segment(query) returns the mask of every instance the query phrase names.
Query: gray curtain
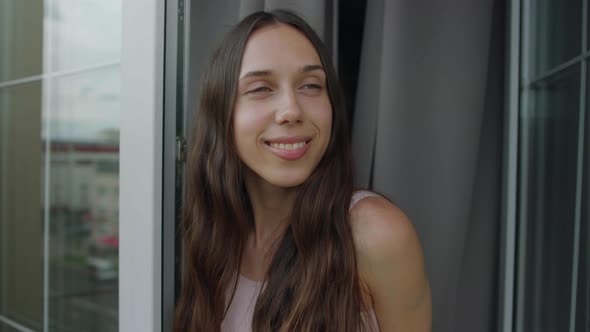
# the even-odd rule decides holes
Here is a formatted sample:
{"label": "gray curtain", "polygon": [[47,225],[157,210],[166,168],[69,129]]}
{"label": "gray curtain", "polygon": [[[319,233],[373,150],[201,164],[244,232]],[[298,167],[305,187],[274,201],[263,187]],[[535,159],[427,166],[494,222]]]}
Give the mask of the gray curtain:
{"label": "gray curtain", "polygon": [[[423,245],[433,298],[433,332],[495,331],[496,317],[500,176],[503,58],[503,6],[501,1],[485,0],[368,0],[353,126],[353,145],[358,173],[357,184],[385,194],[407,213],[415,225]],[[338,0],[224,0],[210,1],[200,0],[191,2],[188,96],[185,124],[191,125],[200,78],[209,56],[223,34],[241,18],[254,11],[287,8],[298,12],[315,28],[336,56],[338,33]]]}
{"label": "gray curtain", "polygon": [[499,217],[502,98],[503,56],[503,11],[501,4],[494,5],[493,0],[432,0],[428,1],[412,0],[382,1],[368,1],[357,98],[354,117],[353,145],[358,171],[358,185],[371,188],[386,195],[406,212],[415,225],[425,252],[426,267],[431,283],[433,302],[433,331],[495,331],[497,294],[497,262]]}

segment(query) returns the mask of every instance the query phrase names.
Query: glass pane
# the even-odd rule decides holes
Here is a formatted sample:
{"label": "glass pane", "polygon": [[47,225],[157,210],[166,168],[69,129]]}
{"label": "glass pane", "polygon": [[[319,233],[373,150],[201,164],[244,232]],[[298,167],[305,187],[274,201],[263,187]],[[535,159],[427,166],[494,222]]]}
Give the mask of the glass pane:
{"label": "glass pane", "polygon": [[51,87],[52,99],[48,121],[49,128],[45,128],[44,135],[50,134],[51,140],[50,175],[49,181],[50,211],[50,288],[49,319],[51,329],[62,331],[116,331],[118,324],[118,203],[119,121],[120,69],[118,65],[108,69],[55,79]]}
{"label": "glass pane", "polygon": [[43,69],[43,1],[4,0],[0,2],[0,82],[41,74]]}
{"label": "glass pane", "polygon": [[47,2],[52,6],[46,10],[47,28],[50,32],[47,42],[51,42],[51,52],[52,70],[59,71],[119,61],[121,53],[121,24],[122,20],[121,13],[121,0],[54,0]]}
{"label": "glass pane", "polygon": [[0,322],[0,332],[21,332],[21,330],[18,330],[10,325],[1,321]]}
{"label": "glass pane", "polygon": [[573,232],[575,205],[579,101],[579,65],[571,69],[540,83],[528,92],[531,106],[520,121],[529,123],[529,144],[528,151],[522,151],[528,155],[528,169],[520,171],[527,177],[528,187],[520,190],[525,190],[528,202],[526,207],[527,217],[527,229],[521,230],[527,233],[526,249],[525,284],[518,287],[524,287],[524,304],[523,313],[524,331],[568,331],[569,321],[572,272]]}
{"label": "glass pane", "polygon": [[529,27],[531,42],[530,55],[531,71],[534,76],[537,76],[548,70],[581,54],[582,8],[582,0],[570,0],[566,1],[558,0],[539,0],[537,1],[529,1],[531,12],[526,15],[530,18],[531,26]]}
{"label": "glass pane", "polygon": [[38,330],[42,327],[43,299],[43,247],[42,190],[43,186],[41,172],[43,165],[41,130],[42,85],[39,81],[0,89],[0,315],[26,327]]}
{"label": "glass pane", "polygon": [[[52,331],[115,331],[118,323],[118,184],[120,88],[121,0],[70,0],[26,1],[9,0],[0,2],[0,92],[0,322],[0,332],[12,329],[5,324],[9,320],[33,330],[42,330],[45,322]],[[44,74],[48,67],[53,71],[50,76],[30,77]],[[29,77],[28,84],[13,80]],[[44,308],[50,314],[44,323]]]}
{"label": "glass pane", "polygon": [[76,69],[119,61],[121,54],[121,0],[64,0],[36,1],[2,0],[0,4],[0,82],[47,73],[48,69],[53,72]]}
{"label": "glass pane", "polygon": [[[49,324],[51,330],[64,331],[116,331],[118,323],[118,191],[120,66],[113,66],[104,70],[51,79],[43,85],[39,82],[0,88],[0,315],[34,330],[40,330],[43,325],[43,255],[43,201],[45,158],[49,157],[49,268]],[[43,92],[50,93],[51,106],[42,114]],[[51,154],[44,153],[45,143],[50,137]]]}

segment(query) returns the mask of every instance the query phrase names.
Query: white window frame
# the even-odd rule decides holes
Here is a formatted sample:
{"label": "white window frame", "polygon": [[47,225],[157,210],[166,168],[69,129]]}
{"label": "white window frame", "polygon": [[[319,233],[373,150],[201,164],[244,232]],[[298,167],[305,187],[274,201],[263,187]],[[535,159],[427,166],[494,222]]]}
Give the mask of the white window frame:
{"label": "white window frame", "polygon": [[161,263],[162,233],[162,160],[164,60],[165,1],[153,0],[124,0],[122,4],[122,41],[121,78],[122,82],[121,101],[119,229],[120,242],[119,261],[119,331],[162,331]]}

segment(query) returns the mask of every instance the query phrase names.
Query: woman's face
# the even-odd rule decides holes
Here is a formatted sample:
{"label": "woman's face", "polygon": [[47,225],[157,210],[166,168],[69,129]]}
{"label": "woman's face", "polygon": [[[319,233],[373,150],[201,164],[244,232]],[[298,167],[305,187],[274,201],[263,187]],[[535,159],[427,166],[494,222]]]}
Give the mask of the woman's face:
{"label": "woman's face", "polygon": [[234,137],[239,157],[253,173],[272,185],[283,187],[297,186],[306,180],[318,164],[325,152],[330,138],[332,119],[331,104],[327,93],[326,78],[319,56],[310,41],[302,33],[287,25],[279,24],[262,28],[254,32],[247,41],[240,70],[237,95],[233,118]]}

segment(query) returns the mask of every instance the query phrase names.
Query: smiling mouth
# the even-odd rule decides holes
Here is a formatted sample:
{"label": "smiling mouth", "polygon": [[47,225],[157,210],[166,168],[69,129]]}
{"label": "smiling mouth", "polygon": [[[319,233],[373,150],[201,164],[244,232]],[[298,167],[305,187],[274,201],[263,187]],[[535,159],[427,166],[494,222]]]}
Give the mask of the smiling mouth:
{"label": "smiling mouth", "polygon": [[272,141],[264,141],[265,145],[269,151],[279,158],[290,161],[298,160],[304,156],[308,149],[311,138],[303,138],[293,138],[283,139]]}
{"label": "smiling mouth", "polygon": [[291,143],[285,143],[269,142],[265,142],[265,144],[276,149],[287,150],[296,150],[302,148],[307,144],[308,144],[310,140],[305,140],[303,141]]}

